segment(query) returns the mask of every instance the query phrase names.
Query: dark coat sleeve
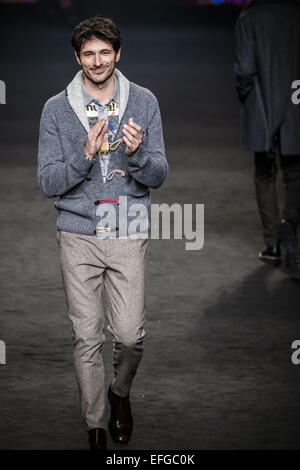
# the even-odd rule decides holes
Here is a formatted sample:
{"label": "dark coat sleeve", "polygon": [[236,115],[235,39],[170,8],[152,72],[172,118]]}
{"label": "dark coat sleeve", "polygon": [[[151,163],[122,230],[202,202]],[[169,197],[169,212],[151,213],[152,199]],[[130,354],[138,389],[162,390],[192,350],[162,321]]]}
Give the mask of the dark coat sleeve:
{"label": "dark coat sleeve", "polygon": [[240,101],[244,102],[247,96],[251,90],[254,84],[254,78],[257,73],[255,38],[253,27],[250,18],[242,15],[238,20],[235,28],[236,50],[236,58],[234,68],[236,79],[236,88]]}

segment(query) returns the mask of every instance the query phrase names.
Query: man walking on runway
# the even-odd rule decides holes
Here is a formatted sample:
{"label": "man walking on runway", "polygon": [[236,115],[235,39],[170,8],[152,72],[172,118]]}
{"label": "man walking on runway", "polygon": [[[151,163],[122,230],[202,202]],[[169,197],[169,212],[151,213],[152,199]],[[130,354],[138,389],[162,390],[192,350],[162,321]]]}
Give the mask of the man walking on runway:
{"label": "man walking on runway", "polygon": [[[282,260],[284,267],[298,270],[300,266],[300,254],[297,244],[297,230],[300,218],[300,106],[295,106],[291,99],[293,82],[300,79],[300,0],[253,0],[241,13],[236,26],[236,58],[235,67],[237,91],[242,104],[241,115],[241,146],[255,153],[255,181],[257,201],[262,221],[265,247],[259,255],[261,260],[276,265]],[[283,212],[281,217],[276,193],[277,153],[279,154],[286,191]]]}
{"label": "man walking on runway", "polygon": [[[38,157],[38,180],[42,193],[49,198],[57,197],[55,207],[58,213],[57,226],[57,237],[62,275],[69,315],[72,325],[74,363],[82,413],[89,436],[90,450],[105,450],[107,425],[105,414],[106,401],[104,369],[101,353],[105,339],[104,324],[106,317],[113,340],[113,359],[114,375],[108,391],[108,398],[111,408],[108,426],[113,442],[128,443],[133,429],[133,420],[129,395],[132,383],[142,356],[145,318],[145,273],[148,242],[148,211],[150,204],[150,188],[157,188],[163,184],[168,172],[159,107],[156,97],[149,90],[129,81],[115,66],[121,55],[121,37],[117,26],[109,19],[97,16],[84,21],[75,27],[71,41],[80,70],[64,90],[46,102],[41,115]],[[103,292],[107,299],[107,310],[103,301]]]}

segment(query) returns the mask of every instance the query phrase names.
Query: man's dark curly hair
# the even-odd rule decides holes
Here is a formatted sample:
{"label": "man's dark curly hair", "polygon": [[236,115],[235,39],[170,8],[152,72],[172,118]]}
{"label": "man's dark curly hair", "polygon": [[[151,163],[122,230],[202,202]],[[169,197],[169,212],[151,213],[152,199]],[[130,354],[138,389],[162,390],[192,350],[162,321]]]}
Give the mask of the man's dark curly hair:
{"label": "man's dark curly hair", "polygon": [[82,45],[85,41],[90,39],[97,38],[110,43],[116,53],[117,53],[120,48],[121,44],[121,39],[120,32],[118,28],[113,21],[109,18],[98,16],[94,16],[79,23],[74,29],[72,34],[71,43],[79,58]]}

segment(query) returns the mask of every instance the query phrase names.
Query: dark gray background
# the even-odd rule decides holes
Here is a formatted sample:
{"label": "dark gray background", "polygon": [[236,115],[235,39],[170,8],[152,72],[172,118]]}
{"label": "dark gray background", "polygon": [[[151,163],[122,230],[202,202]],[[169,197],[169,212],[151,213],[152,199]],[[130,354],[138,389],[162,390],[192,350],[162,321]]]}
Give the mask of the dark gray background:
{"label": "dark gray background", "polygon": [[[263,245],[252,180],[253,156],[239,148],[239,105],[235,96],[233,71],[234,51],[233,29],[239,10],[233,7],[195,8],[181,7],[174,2],[138,3],[113,1],[111,8],[95,2],[82,2],[77,17],[65,21],[50,10],[44,14],[30,7],[30,12],[6,8],[1,17],[0,78],[7,84],[7,105],[0,105],[1,199],[1,311],[0,338],[7,344],[7,364],[0,367],[0,449],[86,449],[87,441],[80,413],[72,361],[71,332],[62,284],[55,234],[56,213],[53,202],[40,194],[36,178],[38,129],[41,110],[46,100],[66,87],[78,69],[70,45],[71,27],[75,21],[97,13],[112,15],[120,27],[123,39],[123,53],[118,67],[130,80],[149,88],[156,94],[161,108],[170,174],[164,185],[152,194],[153,202],[205,204],[205,245],[201,251],[186,251],[182,240],[150,241],[147,293],[147,315],[145,352],[131,392],[135,429],[128,449],[299,449],[300,419],[299,391],[300,387],[300,368],[291,364],[291,342],[300,337],[299,283],[279,270],[263,265],[256,256]],[[104,350],[108,386],[112,374],[110,337],[108,332]],[[279,181],[279,191],[283,196],[283,188]]]}

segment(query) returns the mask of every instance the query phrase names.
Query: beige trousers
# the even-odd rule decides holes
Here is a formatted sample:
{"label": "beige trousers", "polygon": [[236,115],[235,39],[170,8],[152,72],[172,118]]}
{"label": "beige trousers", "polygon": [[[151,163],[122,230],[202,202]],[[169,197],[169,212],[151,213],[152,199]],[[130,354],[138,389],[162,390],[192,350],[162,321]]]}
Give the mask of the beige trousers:
{"label": "beige trousers", "polygon": [[[69,316],[72,324],[72,331],[74,363],[82,414],[86,425],[87,430],[99,427],[106,429],[105,412],[106,401],[104,368],[101,353],[105,338],[104,328],[106,316],[108,323],[107,328],[113,336],[113,358],[114,376],[111,382],[112,390],[118,395],[123,397],[128,394],[143,353],[143,346],[145,315],[145,272],[148,243],[148,239],[102,239],[94,235],[83,235],[57,230],[57,238],[62,276]],[[102,289],[105,289],[109,306],[106,310],[103,302]]]}

